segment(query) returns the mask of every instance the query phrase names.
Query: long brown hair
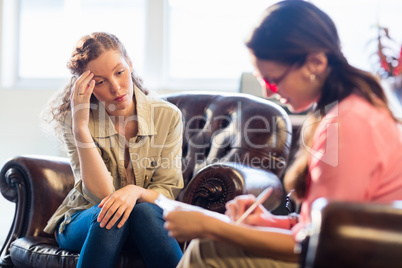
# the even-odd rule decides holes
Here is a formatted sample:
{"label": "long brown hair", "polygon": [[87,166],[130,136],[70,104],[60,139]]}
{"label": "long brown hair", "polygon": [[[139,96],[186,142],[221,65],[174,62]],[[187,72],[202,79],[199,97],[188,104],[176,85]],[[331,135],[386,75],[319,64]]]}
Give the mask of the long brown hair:
{"label": "long brown hair", "polygon": [[319,52],[324,52],[328,59],[328,65],[330,72],[323,84],[321,96],[313,113],[318,116],[307,134],[304,140],[300,142],[300,148],[293,163],[288,169],[285,179],[295,182],[297,195],[300,199],[306,195],[306,179],[308,172],[308,159],[309,155],[302,145],[311,146],[314,132],[329,106],[341,101],[352,93],[358,94],[374,106],[382,106],[392,114],[387,106],[387,100],[383,90],[376,77],[369,73],[356,68],[350,65],[344,56],[341,50],[339,37],[335,25],[329,16],[311,3],[299,0],[287,0],[275,4],[267,9],[246,40],[246,45],[258,59],[269,60],[289,65],[296,64],[302,66],[310,53]]}
{"label": "long brown hair", "polygon": [[[86,69],[89,62],[98,58],[103,53],[112,50],[118,51],[128,62],[132,62],[124,46],[116,36],[112,34],[103,32],[95,32],[84,36],[77,42],[69,60],[67,66],[72,75],[69,83],[51,99],[47,108],[42,115],[45,121],[56,133],[56,135],[60,136],[60,125],[71,111],[70,100],[71,91],[75,82],[78,78]],[[143,86],[142,81],[133,70],[131,75],[134,85],[147,95],[149,92]],[[92,102],[96,100],[94,95],[92,95],[91,100]]]}

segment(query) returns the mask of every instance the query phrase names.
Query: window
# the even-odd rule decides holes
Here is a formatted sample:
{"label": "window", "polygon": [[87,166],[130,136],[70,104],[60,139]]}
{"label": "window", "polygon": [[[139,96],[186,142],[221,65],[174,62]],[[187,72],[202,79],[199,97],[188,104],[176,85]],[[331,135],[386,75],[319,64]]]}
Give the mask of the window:
{"label": "window", "polygon": [[113,33],[123,42],[132,55],[134,61],[142,68],[143,58],[144,23],[144,0],[115,0],[111,1],[101,0],[21,0],[19,43],[19,77],[30,78],[40,78],[44,77],[55,78],[64,77],[68,75],[64,62],[68,60],[75,42],[83,35],[97,31],[104,31]]}
{"label": "window", "polygon": [[[18,35],[6,39],[14,42],[10,47],[18,46],[18,49],[3,66],[8,66],[17,58],[17,63],[10,75],[3,75],[3,84],[7,77],[16,77],[7,84],[17,84],[23,87],[32,87],[38,79],[41,86],[47,81],[57,81],[68,78],[68,71],[65,66],[75,42],[82,35],[95,31],[108,31],[114,33],[122,40],[135,63],[135,67],[144,78],[146,84],[163,89],[210,89],[237,90],[240,76],[243,71],[251,69],[246,48],[243,43],[245,35],[258,14],[268,5],[274,1],[255,0],[251,1],[209,0],[205,1],[193,0],[117,0],[113,1],[101,0],[3,0],[11,5],[12,12],[19,15],[11,20],[14,29],[19,29]],[[55,83],[49,83],[50,88]]]}
{"label": "window", "polygon": [[[252,25],[265,8],[277,1],[271,0],[94,0],[2,0],[2,59],[1,82],[4,87],[31,87],[35,84],[52,88],[61,87],[60,79],[68,79],[68,71],[65,66],[75,42],[82,35],[95,31],[106,31],[116,34],[126,46],[136,69],[150,88],[158,89],[191,90],[221,90],[238,91],[241,73],[253,71],[243,41]],[[376,37],[375,27],[377,23],[390,28],[390,33],[397,43],[402,44],[402,33],[398,30],[402,20],[397,12],[402,9],[402,3],[398,0],[340,0],[336,1],[318,0],[310,0],[329,14],[336,24],[341,38],[344,53],[351,64],[373,72],[373,59],[372,54],[376,52],[375,42],[367,43]]]}
{"label": "window", "polygon": [[402,8],[402,2],[399,0],[339,0],[335,1],[321,0],[312,0],[312,2],[328,14],[333,20],[337,28],[341,41],[342,49],[344,54],[351,64],[362,69],[375,72],[374,66],[379,62],[375,55],[377,48],[377,41],[376,43],[377,32],[376,25],[380,25],[389,28],[391,37],[396,41],[392,45],[399,44],[396,50],[399,52],[402,42],[402,33],[400,30],[402,19],[399,12]]}
{"label": "window", "polygon": [[[15,83],[23,87],[28,86],[38,80],[42,83],[47,80],[54,81],[67,78],[69,74],[66,64],[76,41],[82,36],[91,32],[104,31],[115,34],[125,45],[137,69],[142,72],[144,59],[145,13],[145,0],[115,0],[111,1],[103,0],[25,0],[15,1],[8,3],[8,9],[14,9],[19,16],[12,20],[18,22],[10,25],[19,30],[18,34],[10,37],[18,48],[15,54],[18,64],[11,76],[16,77]],[[3,62],[3,70],[8,64]],[[7,12],[7,7],[2,12]]]}
{"label": "window", "polygon": [[252,70],[247,50],[244,44],[244,39],[258,16],[264,9],[276,1],[256,0],[250,1],[216,0],[170,0],[168,12],[168,65],[167,72],[170,82],[174,81],[197,80],[199,85],[208,88],[208,81],[212,82],[210,86],[214,87],[214,83],[221,80],[220,86],[236,89],[242,72]]}
{"label": "window", "polygon": [[[197,85],[202,88],[207,88],[215,83],[215,89],[229,88],[236,91],[241,73],[253,71],[248,58],[248,53],[243,43],[243,39],[264,9],[277,1],[244,0],[239,1],[221,0],[217,1],[209,0],[170,0],[168,10],[168,62],[167,74],[170,82],[175,81],[186,81],[196,84],[192,81],[198,81]],[[339,0],[335,1],[321,0],[310,0],[329,15],[336,24],[340,37],[343,51],[346,57],[352,65],[368,71],[375,71],[374,67],[378,61],[375,55],[377,49],[375,40],[377,36],[376,27],[377,23],[390,29],[390,33],[400,47],[402,43],[402,34],[399,30],[402,20],[399,14],[402,7],[402,2],[398,0]],[[219,83],[227,80],[227,84]]]}

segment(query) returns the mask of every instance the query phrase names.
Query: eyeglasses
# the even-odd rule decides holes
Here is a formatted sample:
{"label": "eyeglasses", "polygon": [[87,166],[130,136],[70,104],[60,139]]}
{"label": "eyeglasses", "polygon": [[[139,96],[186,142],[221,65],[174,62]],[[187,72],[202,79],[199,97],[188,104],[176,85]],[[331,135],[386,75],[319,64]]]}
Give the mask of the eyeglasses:
{"label": "eyeglasses", "polygon": [[275,82],[271,81],[267,78],[263,77],[258,77],[259,81],[264,85],[267,90],[269,90],[274,93],[278,92],[279,88],[278,89],[278,84],[288,75],[291,70],[293,66],[291,66],[277,79],[275,79]]}

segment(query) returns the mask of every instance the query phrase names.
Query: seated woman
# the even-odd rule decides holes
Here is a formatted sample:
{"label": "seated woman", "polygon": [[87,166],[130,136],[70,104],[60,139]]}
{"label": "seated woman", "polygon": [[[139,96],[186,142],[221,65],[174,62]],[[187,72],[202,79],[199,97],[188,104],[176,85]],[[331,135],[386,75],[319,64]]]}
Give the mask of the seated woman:
{"label": "seated woman", "polygon": [[295,112],[301,112],[315,105],[313,113],[304,124],[302,134],[303,139],[297,158],[287,172],[284,182],[287,191],[294,190],[297,200],[302,202],[300,217],[273,215],[260,206],[240,224],[233,224],[256,199],[252,196],[241,196],[228,203],[226,213],[232,221],[228,223],[199,212],[177,209],[165,215],[166,222],[165,226],[171,236],[183,241],[193,239],[178,267],[298,267],[299,253],[295,252],[296,238],[301,231],[305,232],[311,222],[310,214],[313,201],[320,197],[325,197],[330,200],[389,203],[397,199],[402,199],[402,140],[398,123],[387,106],[387,101],[382,89],[374,76],[351,66],[341,52],[339,39],[335,25],[325,13],[309,2],[289,0],[277,3],[266,10],[246,41],[255,70],[256,76],[260,79],[267,96],[278,95],[281,102]]}
{"label": "seated woman", "polygon": [[77,267],[115,267],[123,246],[138,248],[148,267],[175,267],[182,256],[182,252],[176,240],[168,236],[167,231],[163,228],[164,222],[161,209],[153,203],[160,192],[171,199],[175,199],[183,185],[181,166],[182,123],[181,114],[177,107],[164,101],[148,96],[139,78],[135,75],[132,62],[121,42],[112,34],[99,32],[82,37],[77,44],[69,61],[68,66],[73,75],[70,83],[53,101],[49,109],[49,121],[56,124],[55,129],[61,132],[71,163],[75,179],[75,186],[48,222],[45,232],[54,233],[61,248],[80,252]]}

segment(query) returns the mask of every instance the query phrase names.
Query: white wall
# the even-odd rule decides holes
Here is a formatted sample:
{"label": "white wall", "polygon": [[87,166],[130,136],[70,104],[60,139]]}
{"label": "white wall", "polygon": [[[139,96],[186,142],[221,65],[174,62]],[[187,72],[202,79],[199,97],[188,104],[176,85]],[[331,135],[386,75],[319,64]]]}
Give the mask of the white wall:
{"label": "white wall", "polygon": [[[2,166],[9,159],[19,155],[32,154],[62,156],[65,154],[59,150],[59,147],[55,139],[49,139],[41,129],[40,113],[47,103],[49,99],[55,92],[55,90],[30,90],[4,89],[0,88],[0,165]],[[0,209],[1,213],[0,222],[0,248],[3,243],[8,233],[14,214],[14,203],[9,202],[0,194]]]}
{"label": "white wall", "polygon": [[1,124],[0,139],[0,162],[2,163],[11,157],[24,154],[47,154],[60,156],[61,152],[55,139],[47,136],[40,127],[41,123],[40,114],[50,98],[56,92],[53,90],[36,90],[0,89],[0,120]]}

